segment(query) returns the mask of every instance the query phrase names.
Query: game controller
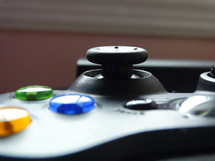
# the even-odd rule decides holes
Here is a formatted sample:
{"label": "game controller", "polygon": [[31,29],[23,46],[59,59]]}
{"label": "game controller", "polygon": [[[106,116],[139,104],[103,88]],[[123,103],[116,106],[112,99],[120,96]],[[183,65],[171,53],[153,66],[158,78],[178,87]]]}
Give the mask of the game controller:
{"label": "game controller", "polygon": [[146,50],[138,47],[124,46],[103,46],[89,49],[86,55],[88,60],[94,63],[101,64],[101,69],[97,69],[89,70],[80,75],[70,87],[66,90],[53,90],[52,88],[44,86],[29,86],[21,88],[11,93],[0,94],[0,160],[90,160],[94,161],[135,160],[203,160],[207,159],[211,160],[215,160],[215,69],[213,66],[210,71],[202,73],[199,77],[198,84],[194,93],[185,93],[167,92],[159,80],[148,71],[137,69],[133,69],[133,64],[137,64],[146,61],[148,54]]}

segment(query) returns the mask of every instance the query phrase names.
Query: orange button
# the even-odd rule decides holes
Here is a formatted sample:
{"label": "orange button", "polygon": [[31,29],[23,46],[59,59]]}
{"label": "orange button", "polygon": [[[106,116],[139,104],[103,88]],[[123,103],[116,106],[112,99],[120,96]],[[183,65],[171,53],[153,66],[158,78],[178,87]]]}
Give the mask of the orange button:
{"label": "orange button", "polygon": [[4,108],[0,108],[0,137],[3,137],[11,135],[22,131],[23,130],[30,124],[31,120],[29,112],[21,108],[15,107],[2,107]]}

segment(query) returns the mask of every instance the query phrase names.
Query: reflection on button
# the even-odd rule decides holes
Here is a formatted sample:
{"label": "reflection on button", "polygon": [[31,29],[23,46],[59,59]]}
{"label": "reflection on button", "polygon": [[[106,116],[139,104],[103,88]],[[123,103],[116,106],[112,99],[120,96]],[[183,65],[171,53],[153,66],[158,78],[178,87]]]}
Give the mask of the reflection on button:
{"label": "reflection on button", "polygon": [[157,105],[153,100],[149,99],[140,99],[138,100],[132,100],[126,103],[125,108],[131,109],[134,110],[146,110],[157,109]]}
{"label": "reflection on button", "polygon": [[45,86],[33,85],[35,86],[29,86],[23,87],[17,90],[16,90],[15,94],[15,98],[21,100],[42,100],[47,99],[51,97],[53,97],[53,92],[52,88]]}
{"label": "reflection on button", "polygon": [[94,102],[93,98],[90,97],[85,95],[73,94],[66,94],[68,95],[63,95],[57,96],[51,99],[49,104],[49,108],[51,111],[63,114],[71,115],[85,113],[90,111],[95,108],[94,103]]}
{"label": "reflection on button", "polygon": [[192,96],[183,101],[184,102],[179,103],[178,108],[179,112],[183,113],[184,114],[188,113],[189,114],[205,117],[215,117],[215,97],[211,96]]}
{"label": "reflection on button", "polygon": [[7,136],[20,132],[26,128],[30,123],[31,121],[30,114],[25,110],[21,108],[15,107],[2,107],[4,108],[0,108],[0,137],[3,137]]}

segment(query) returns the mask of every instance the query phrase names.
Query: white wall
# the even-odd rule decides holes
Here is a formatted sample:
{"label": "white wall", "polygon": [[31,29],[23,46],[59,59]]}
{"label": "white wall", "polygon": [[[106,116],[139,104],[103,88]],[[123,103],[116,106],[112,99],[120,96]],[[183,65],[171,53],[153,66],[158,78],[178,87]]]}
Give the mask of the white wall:
{"label": "white wall", "polygon": [[98,33],[109,33],[142,35],[153,36],[171,36],[188,37],[215,38],[215,0],[0,0],[0,29],[16,29],[31,30],[54,31],[72,31]]}

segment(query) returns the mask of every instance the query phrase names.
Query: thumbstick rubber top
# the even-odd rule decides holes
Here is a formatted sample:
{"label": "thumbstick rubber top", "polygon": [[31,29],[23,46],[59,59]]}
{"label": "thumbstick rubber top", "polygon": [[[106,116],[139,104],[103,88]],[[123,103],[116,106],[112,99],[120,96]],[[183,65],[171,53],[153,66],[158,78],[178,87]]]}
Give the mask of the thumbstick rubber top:
{"label": "thumbstick rubber top", "polygon": [[128,65],[141,63],[145,61],[147,59],[148,55],[147,51],[145,49],[137,47],[127,46],[103,46],[99,47],[95,47],[88,50],[86,54],[88,60],[91,62],[98,64],[104,64],[123,65]]}
{"label": "thumbstick rubber top", "polygon": [[101,64],[101,74],[104,78],[119,79],[127,79],[131,77],[132,75],[132,65],[144,62],[147,59],[148,55],[147,51],[145,49],[137,47],[125,46],[103,46],[99,47],[95,47],[88,50],[86,54],[88,60],[93,63],[100,64]]}

